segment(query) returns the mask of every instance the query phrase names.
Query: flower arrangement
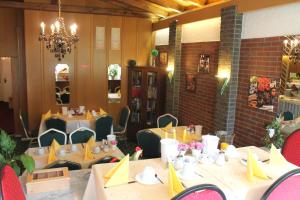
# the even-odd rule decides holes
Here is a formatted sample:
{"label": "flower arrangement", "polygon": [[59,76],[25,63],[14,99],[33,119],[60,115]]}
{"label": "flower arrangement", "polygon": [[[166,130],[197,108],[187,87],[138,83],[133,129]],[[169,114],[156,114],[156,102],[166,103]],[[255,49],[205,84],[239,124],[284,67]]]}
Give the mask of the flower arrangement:
{"label": "flower arrangement", "polygon": [[281,125],[282,119],[279,117],[275,119],[266,127],[266,134],[263,140],[263,142],[267,148],[271,149],[271,144],[272,144],[277,148],[282,148],[282,147],[284,143],[284,135],[281,133],[280,128],[281,130]]}
{"label": "flower arrangement", "polygon": [[116,146],[117,145],[117,141],[115,140],[113,140],[109,143],[111,143],[111,145]]}
{"label": "flower arrangement", "polygon": [[193,141],[194,142],[191,142],[189,146],[190,146],[190,149],[202,150],[204,146],[201,142],[197,142]]}
{"label": "flower arrangement", "polygon": [[179,155],[177,156],[184,156],[184,155],[189,148],[189,145],[181,143],[177,145],[179,146],[178,147]]}

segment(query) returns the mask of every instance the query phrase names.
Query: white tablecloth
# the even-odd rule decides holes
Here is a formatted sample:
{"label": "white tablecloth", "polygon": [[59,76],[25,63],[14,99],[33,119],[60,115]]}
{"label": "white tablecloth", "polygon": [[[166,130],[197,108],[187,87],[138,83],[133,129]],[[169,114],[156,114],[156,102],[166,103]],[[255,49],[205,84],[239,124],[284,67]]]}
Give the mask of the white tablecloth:
{"label": "white tablecloth", "polygon": [[[268,158],[268,153],[256,147],[245,147],[239,149],[240,154],[240,158],[231,159],[222,167],[215,164],[206,165],[202,164],[197,164],[196,171],[204,177],[199,177],[192,181],[182,181],[188,187],[199,184],[209,183],[214,184],[223,190],[228,200],[259,200],[263,194],[271,184],[283,174],[298,167],[289,163],[279,167],[270,167],[265,163],[263,164],[267,173],[272,179],[264,180],[257,178],[252,182],[248,181],[246,175],[246,167],[240,162],[241,158],[247,158],[247,153],[249,149],[255,152],[261,160]],[[86,188],[83,199],[86,200],[94,200],[98,199],[105,200],[151,200],[153,199],[160,200],[170,199],[168,192],[168,169],[162,164],[161,159],[150,159],[130,162],[130,168],[129,181],[133,180],[138,173],[142,172],[145,166],[150,166],[154,167],[158,176],[163,182],[165,184],[160,184],[148,186],[137,183],[127,184],[108,188],[104,188],[103,177],[114,164],[108,164],[94,165],[92,169],[91,175]]]}

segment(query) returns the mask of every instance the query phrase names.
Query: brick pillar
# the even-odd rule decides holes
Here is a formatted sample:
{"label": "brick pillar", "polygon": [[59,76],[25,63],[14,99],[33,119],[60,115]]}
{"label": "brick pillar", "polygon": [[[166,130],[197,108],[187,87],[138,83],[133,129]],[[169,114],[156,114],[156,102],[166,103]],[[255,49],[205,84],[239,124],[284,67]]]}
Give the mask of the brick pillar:
{"label": "brick pillar", "polygon": [[165,108],[167,113],[170,113],[176,116],[178,116],[179,106],[179,99],[180,85],[181,63],[181,39],[182,29],[181,25],[177,25],[177,21],[175,21],[170,24],[169,31],[169,45],[168,62],[168,66],[174,66],[174,73],[172,81],[167,80],[167,89],[166,104]]}
{"label": "brick pillar", "polygon": [[222,96],[220,90],[225,80],[220,78],[218,79],[219,83],[217,91],[216,99],[215,120],[215,130],[225,130],[231,133],[234,131],[235,116],[237,96],[239,67],[240,55],[241,35],[242,29],[242,14],[237,13],[237,9],[236,6],[226,8],[222,9],[221,16],[221,39],[219,53],[218,70],[218,74],[224,72],[230,73],[230,79],[227,87],[225,91]]}

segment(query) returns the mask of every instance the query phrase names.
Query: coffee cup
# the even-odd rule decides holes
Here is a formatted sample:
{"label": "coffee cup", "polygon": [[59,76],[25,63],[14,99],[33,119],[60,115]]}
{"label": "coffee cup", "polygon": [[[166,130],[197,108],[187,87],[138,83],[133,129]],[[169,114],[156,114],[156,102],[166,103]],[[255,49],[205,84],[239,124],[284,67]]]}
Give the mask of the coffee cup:
{"label": "coffee cup", "polygon": [[181,172],[182,176],[185,177],[190,177],[194,175],[195,167],[195,158],[189,156],[185,156],[183,160],[183,168]]}
{"label": "coffee cup", "polygon": [[66,153],[64,149],[60,149],[58,153],[59,156],[65,156]]}
{"label": "coffee cup", "polygon": [[108,135],[107,136],[107,140],[109,144],[111,141],[115,141],[116,139],[116,135],[110,134]]}
{"label": "coffee cup", "polygon": [[100,147],[97,146],[93,148],[93,153],[97,154],[100,153]]}
{"label": "coffee cup", "polygon": [[141,174],[141,177],[142,181],[148,182],[154,180],[155,178],[155,169],[152,167],[147,166],[147,168],[146,166]]}
{"label": "coffee cup", "polygon": [[39,147],[37,151],[38,155],[44,155],[45,151],[46,150],[42,147],[40,147],[40,149]]}
{"label": "coffee cup", "polygon": [[76,152],[78,149],[76,144],[72,144],[71,146],[71,150],[72,152]]}

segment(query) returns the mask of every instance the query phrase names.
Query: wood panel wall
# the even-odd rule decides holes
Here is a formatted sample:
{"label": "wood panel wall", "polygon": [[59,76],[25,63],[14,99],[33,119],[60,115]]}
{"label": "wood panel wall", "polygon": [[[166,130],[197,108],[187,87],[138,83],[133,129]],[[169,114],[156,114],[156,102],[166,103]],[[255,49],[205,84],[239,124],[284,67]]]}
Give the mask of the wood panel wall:
{"label": "wood panel wall", "polygon": [[[148,59],[152,45],[152,24],[150,20],[139,18],[128,17],[70,13],[62,13],[67,27],[75,21],[78,25],[78,32],[80,40],[71,54],[66,56],[60,63],[64,63],[70,65],[70,84],[71,98],[70,107],[77,107],[82,104],[88,109],[93,109],[97,110],[101,107],[108,111],[113,117],[116,123],[119,116],[120,109],[127,104],[127,63],[129,59],[135,59],[139,65],[144,66],[148,64]],[[38,127],[41,119],[41,115],[50,109],[53,112],[61,111],[61,107],[56,105],[55,94],[55,65],[59,63],[53,54],[49,53],[43,43],[38,42],[39,30],[39,26],[42,20],[46,23],[47,31],[49,31],[49,25],[55,21],[56,13],[52,12],[25,10],[25,46],[27,70],[28,112],[30,129]],[[107,66],[114,63],[122,64],[122,75],[121,88],[122,98],[121,103],[108,103],[107,94],[108,87],[107,76]],[[121,28],[121,46],[120,50],[112,50],[110,46],[111,28]],[[97,25],[99,27],[105,27],[105,48],[101,50],[95,48],[95,34]]]}

